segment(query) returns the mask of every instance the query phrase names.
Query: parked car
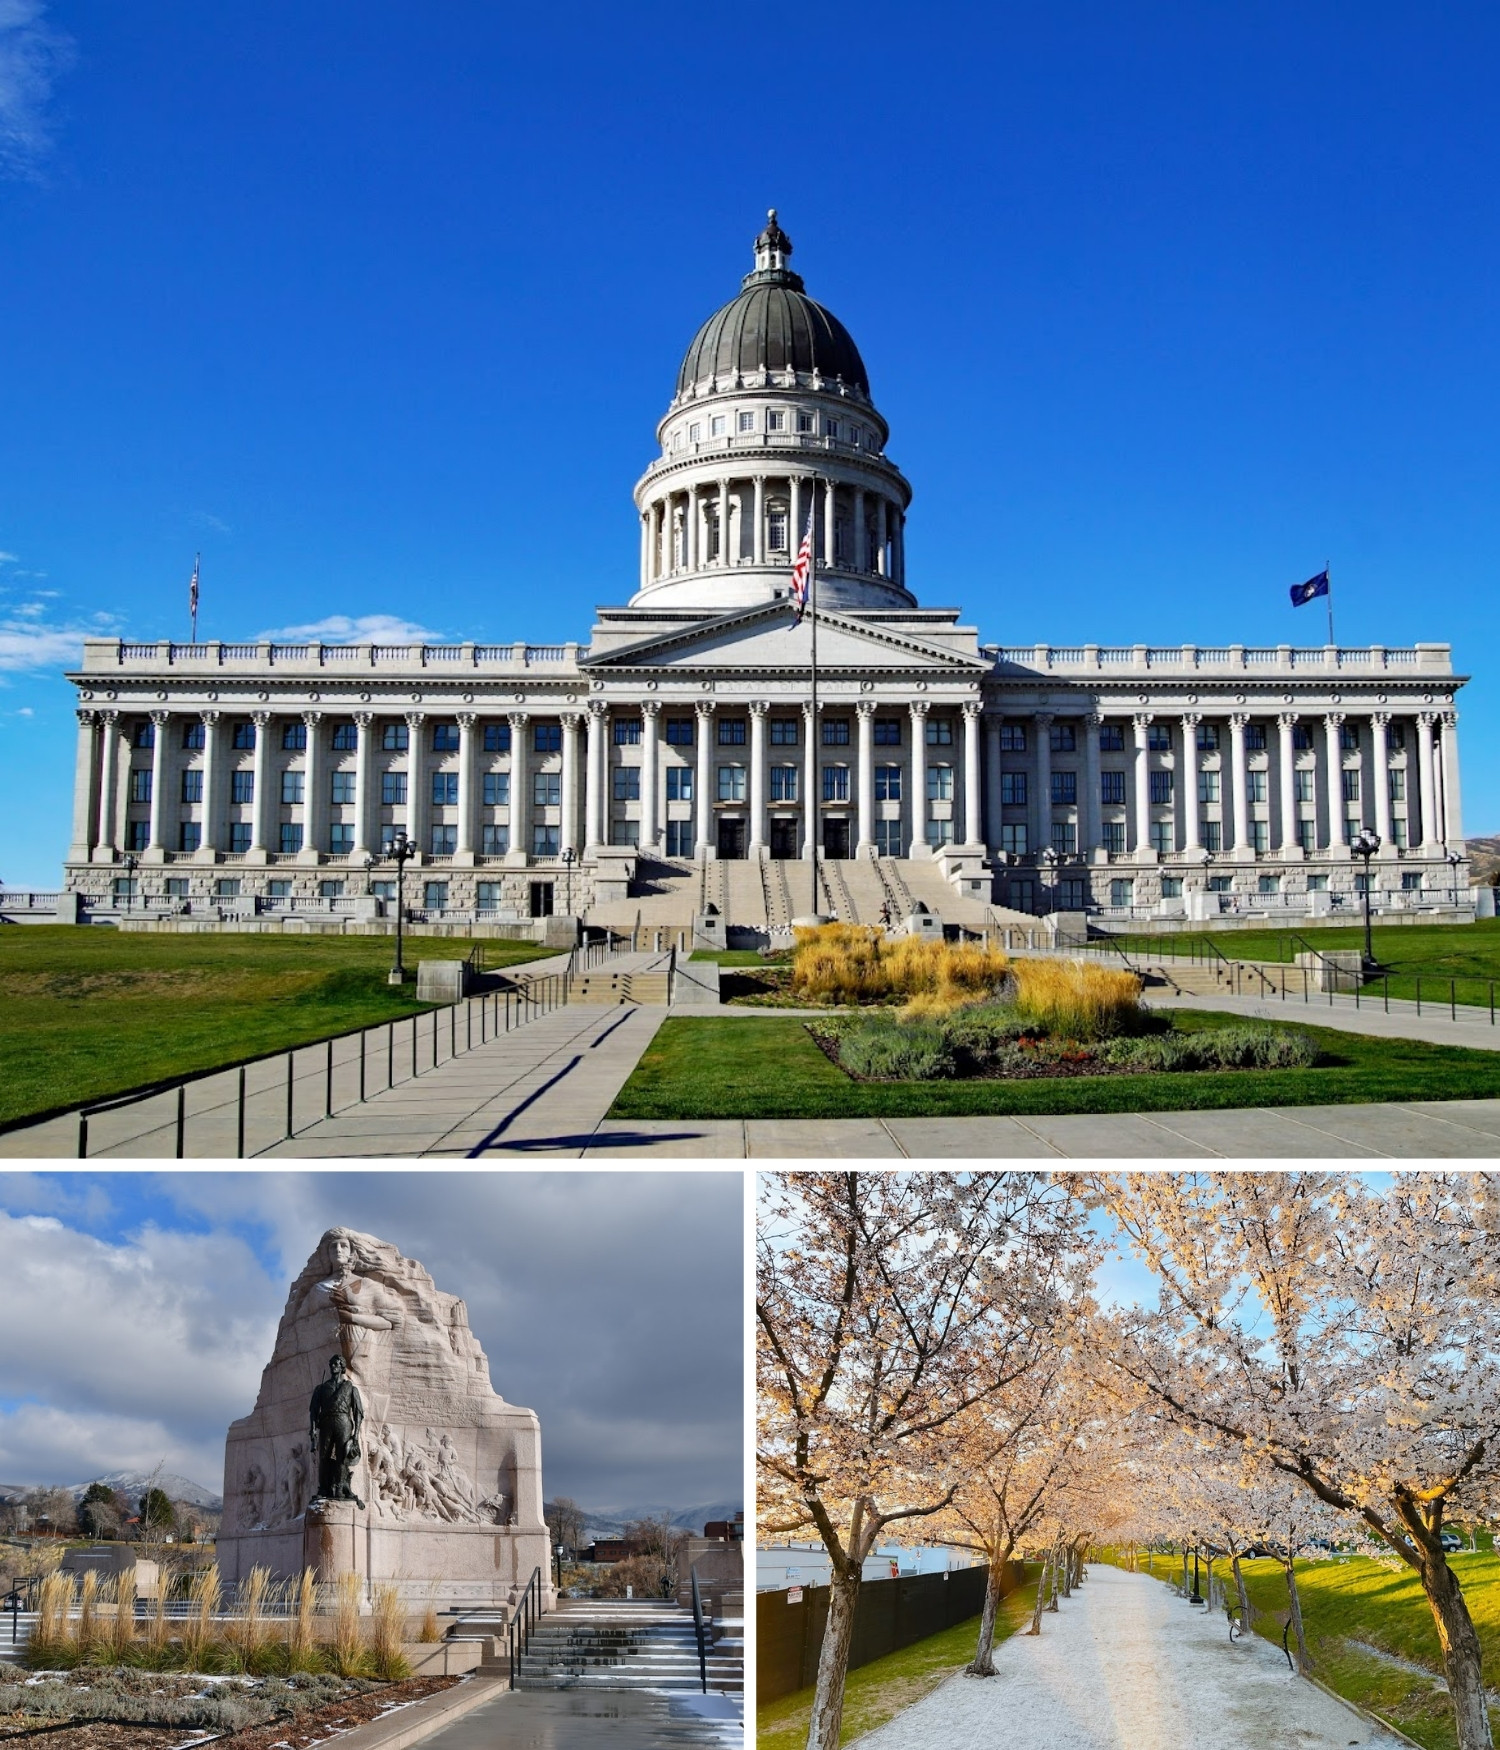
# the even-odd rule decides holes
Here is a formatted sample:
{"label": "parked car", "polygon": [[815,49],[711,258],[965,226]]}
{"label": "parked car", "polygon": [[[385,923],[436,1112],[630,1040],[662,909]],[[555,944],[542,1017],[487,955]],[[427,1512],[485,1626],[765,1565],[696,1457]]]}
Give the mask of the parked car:
{"label": "parked car", "polygon": [[1464,1541],[1459,1534],[1451,1530],[1443,1530],[1440,1535],[1441,1546],[1445,1552],[1452,1552],[1462,1550],[1465,1546]]}

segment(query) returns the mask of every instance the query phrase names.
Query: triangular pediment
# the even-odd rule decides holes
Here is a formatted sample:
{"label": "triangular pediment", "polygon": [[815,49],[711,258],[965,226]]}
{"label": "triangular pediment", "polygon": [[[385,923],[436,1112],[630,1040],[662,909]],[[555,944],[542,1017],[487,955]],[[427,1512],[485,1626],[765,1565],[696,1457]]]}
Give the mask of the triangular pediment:
{"label": "triangular pediment", "polygon": [[[769,603],[683,626],[600,655],[582,658],[579,666],[592,671],[629,672],[681,668],[805,674],[811,658],[811,619],[796,623],[786,603]],[[983,659],[940,645],[898,628],[820,609],[817,630],[817,656],[819,671],[924,670],[958,677],[983,674],[989,666]]]}

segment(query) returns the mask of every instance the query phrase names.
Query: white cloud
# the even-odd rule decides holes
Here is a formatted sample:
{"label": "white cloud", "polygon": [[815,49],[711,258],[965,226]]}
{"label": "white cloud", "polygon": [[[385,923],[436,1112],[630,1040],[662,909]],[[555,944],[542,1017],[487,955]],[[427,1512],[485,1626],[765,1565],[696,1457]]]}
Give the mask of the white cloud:
{"label": "white cloud", "polygon": [[73,39],[47,23],[45,0],[0,0],[0,174],[34,178],[52,143],[51,97],[55,80],[73,60]]}
{"label": "white cloud", "polygon": [[0,564],[13,564],[18,562],[18,556],[8,552],[0,551]]}
{"label": "white cloud", "polygon": [[0,619],[0,672],[18,672],[79,666],[82,656],[82,643],[85,633],[82,628],[49,626],[40,623],[34,618]]}
{"label": "white cloud", "polygon": [[395,616],[376,614],[356,617],[333,615],[314,623],[279,628],[259,633],[259,638],[290,642],[316,641],[331,642],[419,643],[437,641],[442,635],[431,629]]}

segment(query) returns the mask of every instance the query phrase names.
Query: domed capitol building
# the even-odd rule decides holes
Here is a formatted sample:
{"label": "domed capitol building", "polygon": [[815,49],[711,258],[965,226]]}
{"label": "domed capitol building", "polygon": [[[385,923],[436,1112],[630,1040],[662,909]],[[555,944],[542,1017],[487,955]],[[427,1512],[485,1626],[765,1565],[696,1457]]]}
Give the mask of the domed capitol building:
{"label": "domed capitol building", "polygon": [[[652,461],[634,489],[640,536],[639,585],[626,606],[602,607],[586,644],[352,645],[87,641],[79,673],[77,784],[66,883],[87,915],[373,919],[397,891],[388,841],[403,830],[415,843],[405,896],[427,922],[511,923],[568,912],[604,925],[687,926],[712,903],[741,941],[761,941],[813,907],[858,922],[927,909],[967,929],[1060,913],[1100,920],[1283,920],[1354,909],[1366,862],[1352,848],[1363,831],[1379,835],[1370,881],[1380,911],[1472,916],[1461,824],[1454,676],[1448,647],[991,645],[954,608],[922,606],[905,557],[911,486],[893,459],[859,346],[791,268],[792,244],[772,213],[738,295],[704,322],[685,353]],[[810,515],[816,556],[817,696],[811,699],[811,617],[798,621],[789,598],[792,564]]]}

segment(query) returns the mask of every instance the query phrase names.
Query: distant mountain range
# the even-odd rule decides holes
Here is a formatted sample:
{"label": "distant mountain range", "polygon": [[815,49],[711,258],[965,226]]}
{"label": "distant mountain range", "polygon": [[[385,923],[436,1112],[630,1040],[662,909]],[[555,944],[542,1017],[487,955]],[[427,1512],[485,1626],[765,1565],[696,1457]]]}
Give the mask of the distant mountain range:
{"label": "distant mountain range", "polygon": [[718,1520],[732,1520],[741,1507],[739,1500],[704,1503],[676,1511],[668,1504],[650,1504],[603,1510],[584,1510],[586,1530],[591,1539],[616,1537],[620,1535],[626,1523],[633,1520],[667,1518],[674,1527],[700,1535],[705,1524]]}
{"label": "distant mountain range", "polygon": [[[118,1471],[90,1478],[86,1481],[61,1486],[75,1501],[80,1500],[94,1481],[101,1482],[137,1502],[149,1487],[159,1487],[171,1499],[214,1511],[222,1510],[222,1497],[188,1478],[169,1472]],[[0,1499],[22,1494],[39,1485],[32,1483],[0,1483]]]}

